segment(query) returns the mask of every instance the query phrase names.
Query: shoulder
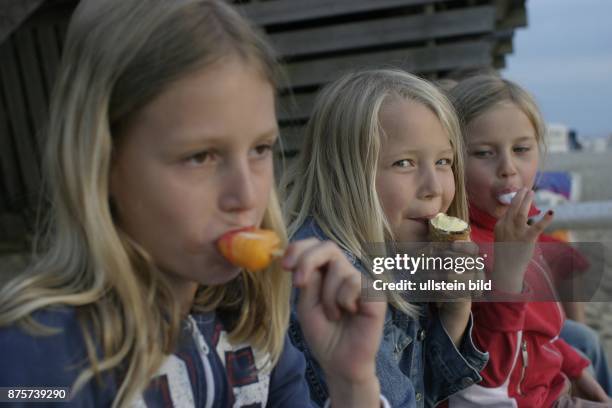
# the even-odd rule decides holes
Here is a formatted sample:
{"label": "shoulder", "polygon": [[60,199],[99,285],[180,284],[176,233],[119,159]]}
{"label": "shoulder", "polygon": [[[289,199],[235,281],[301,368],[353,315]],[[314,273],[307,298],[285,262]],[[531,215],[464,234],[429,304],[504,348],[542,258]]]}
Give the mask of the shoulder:
{"label": "shoulder", "polygon": [[[315,238],[321,241],[328,241],[333,239],[326,235],[312,216],[309,216],[292,236],[290,241],[294,241],[311,238]],[[342,248],[341,249],[351,264],[362,272],[365,272],[364,267],[354,254]]]}
{"label": "shoulder", "polygon": [[310,238],[316,238],[320,240],[327,240],[329,239],[326,235],[321,229],[313,217],[310,215],[291,237],[291,241],[300,240]]}
{"label": "shoulder", "polygon": [[82,369],[86,356],[85,348],[82,334],[75,310],[71,308],[54,308],[35,312],[32,317],[35,322],[49,328],[56,330],[55,334],[35,334],[17,324],[0,328],[0,358],[3,368],[0,372],[0,386],[23,386],[27,385],[54,386],[70,386]]}

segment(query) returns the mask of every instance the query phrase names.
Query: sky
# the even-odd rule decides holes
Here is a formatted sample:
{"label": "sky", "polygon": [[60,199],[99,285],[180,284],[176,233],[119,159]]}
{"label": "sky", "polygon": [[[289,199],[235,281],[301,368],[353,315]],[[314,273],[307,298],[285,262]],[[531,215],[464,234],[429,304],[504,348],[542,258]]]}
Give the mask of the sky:
{"label": "sky", "polygon": [[513,53],[506,57],[506,68],[501,72],[504,76],[519,83],[535,96],[547,122],[564,124],[577,130],[579,137],[600,137],[612,134],[612,0],[527,0],[528,26],[515,31]]}

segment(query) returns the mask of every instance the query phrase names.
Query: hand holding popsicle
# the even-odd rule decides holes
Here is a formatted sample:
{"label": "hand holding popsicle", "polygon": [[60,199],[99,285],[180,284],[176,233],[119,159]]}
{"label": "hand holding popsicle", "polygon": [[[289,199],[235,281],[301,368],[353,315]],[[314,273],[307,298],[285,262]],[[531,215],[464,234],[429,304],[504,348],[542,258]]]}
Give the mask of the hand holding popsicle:
{"label": "hand holding popsicle", "polygon": [[350,263],[342,251],[332,241],[322,242],[315,239],[309,239],[292,243],[284,251],[281,247],[281,241],[274,231],[250,228],[227,232],[217,242],[218,250],[233,264],[254,272],[266,268],[277,257],[283,257],[282,266],[293,273],[293,284],[300,289],[297,306],[298,317],[307,342],[326,374],[332,405],[340,405],[339,401],[352,401],[350,406],[359,407],[379,406],[380,387],[375,372],[375,356],[380,343],[386,308],[385,302],[364,302],[361,298],[361,275]]}
{"label": "hand holding popsicle", "polygon": [[[283,267],[293,272],[294,285],[300,289],[296,309],[302,330],[309,346],[326,375],[332,406],[379,406],[378,402],[367,397],[379,393],[379,385],[376,377],[375,358],[382,337],[386,303],[378,301],[365,301],[361,296],[361,284],[362,276],[348,260],[346,256],[335,243],[311,238],[290,244],[282,261]],[[346,400],[353,400],[350,404],[346,405]]]}

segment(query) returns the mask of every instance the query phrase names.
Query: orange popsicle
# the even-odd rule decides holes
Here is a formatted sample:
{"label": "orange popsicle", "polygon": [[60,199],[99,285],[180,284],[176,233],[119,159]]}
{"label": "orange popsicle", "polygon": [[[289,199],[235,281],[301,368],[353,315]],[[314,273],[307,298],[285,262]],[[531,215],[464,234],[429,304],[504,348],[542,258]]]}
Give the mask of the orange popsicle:
{"label": "orange popsicle", "polygon": [[268,267],[274,258],[282,255],[283,251],[280,247],[281,243],[280,239],[275,232],[271,230],[257,229],[253,227],[250,227],[241,229],[229,231],[220,237],[217,243],[218,248],[221,254],[232,264],[252,272],[259,271]]}

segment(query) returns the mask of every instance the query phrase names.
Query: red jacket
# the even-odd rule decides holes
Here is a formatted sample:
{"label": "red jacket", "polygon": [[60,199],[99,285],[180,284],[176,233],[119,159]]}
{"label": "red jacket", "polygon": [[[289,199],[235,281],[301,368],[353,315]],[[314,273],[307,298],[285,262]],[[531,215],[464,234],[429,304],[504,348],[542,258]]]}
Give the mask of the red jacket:
{"label": "red jacket", "polygon": [[[513,302],[474,302],[472,309],[474,317],[473,339],[478,347],[489,352],[489,362],[481,373],[484,381],[463,391],[455,397],[457,405],[466,406],[474,405],[504,407],[551,407],[566,387],[567,379],[576,379],[590,363],[558,336],[566,318],[558,302],[534,302],[518,301]],[[550,295],[555,294],[549,269],[538,246],[525,274],[525,289],[532,294],[540,294],[547,290]],[[477,243],[493,243],[496,218],[471,205],[470,214],[473,241]],[[493,257],[489,246],[481,246],[481,250],[487,253],[486,263],[488,271],[493,263]]]}

